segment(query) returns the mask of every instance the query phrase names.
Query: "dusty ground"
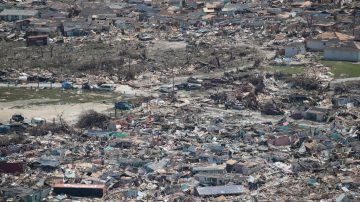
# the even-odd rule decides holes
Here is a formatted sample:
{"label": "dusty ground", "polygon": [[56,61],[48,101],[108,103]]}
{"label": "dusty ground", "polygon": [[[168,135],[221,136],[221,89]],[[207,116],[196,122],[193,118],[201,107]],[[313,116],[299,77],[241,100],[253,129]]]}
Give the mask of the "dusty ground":
{"label": "dusty ground", "polygon": [[162,51],[172,49],[182,49],[186,48],[187,43],[184,41],[175,42],[171,42],[163,40],[157,40],[156,42],[155,40],[151,46],[149,46],[148,50],[150,54],[154,54],[159,51]]}
{"label": "dusty ground", "polygon": [[[72,104],[50,105],[32,105],[36,100],[28,100],[26,101],[5,102],[1,102],[0,112],[1,114],[0,118],[0,122],[4,123],[8,122],[10,118],[14,113],[18,113],[23,114],[25,118],[30,119],[33,117],[40,117],[44,118],[48,121],[52,121],[55,118],[57,122],[59,115],[60,115],[68,122],[71,124],[75,123],[79,115],[84,111],[92,109],[99,112],[105,112],[112,107],[112,104],[106,103],[84,103]],[[37,100],[38,103],[44,100]]]}

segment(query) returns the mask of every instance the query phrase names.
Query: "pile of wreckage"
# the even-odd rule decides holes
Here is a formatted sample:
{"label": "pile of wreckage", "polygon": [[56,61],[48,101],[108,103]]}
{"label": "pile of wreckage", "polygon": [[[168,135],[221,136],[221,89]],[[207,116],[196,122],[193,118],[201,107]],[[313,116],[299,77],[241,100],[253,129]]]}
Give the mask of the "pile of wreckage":
{"label": "pile of wreckage", "polygon": [[[232,78],[226,75],[222,78],[209,80],[190,78],[188,82],[202,83],[217,83],[216,88],[233,89],[218,93],[208,93],[208,97],[199,98],[183,97],[186,93],[203,92],[198,89],[193,90],[179,89],[176,94],[167,93],[161,98],[141,99],[140,103],[120,102],[115,105],[120,111],[116,119],[93,111],[83,114],[75,126],[70,126],[63,122],[58,123],[44,122],[30,125],[22,131],[8,131],[1,135],[1,155],[0,170],[2,178],[0,192],[3,200],[20,199],[30,201],[48,200],[61,201],[66,199],[121,200],[135,199],[141,201],[198,201],[204,198],[220,201],[243,200],[328,200],[342,201],[358,200],[360,180],[358,167],[360,155],[360,137],[356,93],[357,85],[340,84],[335,86],[335,93],[331,99],[319,93],[314,96],[307,95],[300,87],[280,85],[282,81],[275,80],[262,74],[255,75],[233,74]],[[310,107],[301,112],[291,111],[300,106],[299,102],[307,103]],[[21,115],[13,115],[12,121],[25,124]],[[315,107],[315,103],[332,104],[332,108]],[[288,103],[281,104],[277,97],[286,98]],[[293,90],[287,97],[280,95]],[[321,87],[312,93],[324,91]],[[257,110],[266,115],[256,115]],[[245,121],[251,117],[257,121]],[[239,109],[250,114],[239,113]],[[209,87],[208,92],[216,87]],[[269,117],[272,121],[264,121]]]}
{"label": "pile of wreckage", "polygon": [[[34,117],[28,120],[21,114],[14,114],[8,123],[0,123],[0,201],[67,201],[71,200],[92,201],[270,201],[359,201],[360,187],[359,166],[360,160],[359,81],[332,81],[329,68],[319,64],[319,57],[324,51],[324,59],[358,62],[360,58],[343,52],[360,53],[359,9],[355,1],[252,1],[210,2],[129,0],[121,3],[71,1],[0,1],[0,44],[5,47],[0,51],[3,68],[0,72],[0,83],[56,83],[63,89],[81,88],[89,90],[114,91],[117,84],[127,84],[132,87],[151,91],[151,96],[119,101],[114,104],[115,116],[111,117],[94,111],[85,112],[73,126],[60,117],[57,121]],[[301,73],[266,72],[267,65],[304,69]],[[185,80],[176,76],[193,75]],[[47,68],[56,65],[60,68]]]}

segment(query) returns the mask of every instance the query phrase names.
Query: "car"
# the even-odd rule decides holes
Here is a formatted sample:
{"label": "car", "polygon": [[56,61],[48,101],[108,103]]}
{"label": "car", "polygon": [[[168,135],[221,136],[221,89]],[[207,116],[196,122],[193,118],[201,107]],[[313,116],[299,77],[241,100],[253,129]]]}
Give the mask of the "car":
{"label": "car", "polygon": [[85,90],[93,90],[97,88],[98,87],[90,82],[85,82],[87,83],[82,84],[82,89]]}
{"label": "car", "polygon": [[174,86],[179,90],[185,90],[187,91],[192,90],[196,90],[201,89],[202,85],[201,87],[201,84],[187,83],[182,83]]}
{"label": "car", "polygon": [[195,32],[199,33],[208,33],[210,31],[207,29],[200,29]]}
{"label": "car", "polygon": [[225,107],[225,109],[229,109],[244,110],[245,108],[246,107],[242,104],[237,102],[230,101],[228,101],[224,103]]}
{"label": "car", "polygon": [[186,89],[187,90],[196,90],[201,89],[202,85],[201,87],[201,84],[198,84],[188,83],[188,85]]}
{"label": "car", "polygon": [[0,134],[4,134],[9,132],[10,130],[10,126],[8,125],[0,125]]}
{"label": "car", "polygon": [[189,83],[197,84],[201,84],[203,81],[203,80],[193,77],[189,77],[187,81]]}
{"label": "car", "polygon": [[49,76],[39,76],[38,79],[39,82],[54,82],[55,80],[53,77]]}
{"label": "car", "polygon": [[61,83],[61,85],[62,89],[68,90],[66,89],[72,89],[73,87],[73,83],[71,82],[65,81]]}
{"label": "car", "polygon": [[159,90],[159,92],[164,93],[169,93],[173,91],[172,87],[160,87]]}
{"label": "car", "polygon": [[20,114],[16,114],[12,115],[12,116],[10,120],[10,122],[23,122],[25,118]]}
{"label": "car", "polygon": [[9,125],[11,133],[12,132],[21,132],[25,131],[27,127],[25,125],[18,123],[14,123],[16,124],[11,124]]}
{"label": "car", "polygon": [[7,82],[8,80],[6,76],[0,76],[0,82]]}
{"label": "car", "polygon": [[130,110],[134,108],[134,105],[128,102],[121,101],[116,103],[115,104],[115,108],[121,110]]}
{"label": "car", "polygon": [[181,36],[170,36],[166,39],[171,42],[175,42],[184,41],[184,38]]}
{"label": "car", "polygon": [[229,79],[225,77],[221,77],[223,78],[212,78],[211,81],[213,83],[221,84],[225,84],[230,81],[229,80]]}
{"label": "car", "polygon": [[178,89],[176,90],[186,90],[187,86],[188,88],[188,83],[183,83],[179,84],[176,85],[174,86]]}
{"label": "car", "polygon": [[210,88],[215,87],[218,85],[215,83],[213,83],[209,80],[205,80],[200,84],[205,88]]}
{"label": "car", "polygon": [[[187,49],[192,49],[196,47],[196,45],[191,44],[189,44],[187,45],[186,46]],[[189,42],[188,40],[187,42]]]}
{"label": "car", "polygon": [[114,91],[116,87],[112,84],[102,84],[96,88],[96,90],[103,91]]}
{"label": "car", "polygon": [[154,37],[150,34],[144,33],[142,33],[138,35],[138,39],[142,41],[150,41],[154,39]]}
{"label": "car", "polygon": [[47,124],[46,123],[46,120],[42,118],[38,117],[33,117],[31,120],[31,124],[34,125],[38,126],[43,125]]}

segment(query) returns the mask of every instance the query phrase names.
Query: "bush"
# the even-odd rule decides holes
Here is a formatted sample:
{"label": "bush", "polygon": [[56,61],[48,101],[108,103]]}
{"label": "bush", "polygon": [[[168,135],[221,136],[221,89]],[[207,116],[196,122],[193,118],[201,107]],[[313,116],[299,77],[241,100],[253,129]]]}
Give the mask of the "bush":
{"label": "bush", "polygon": [[81,115],[77,124],[76,125],[77,127],[87,129],[93,128],[95,127],[103,129],[107,129],[106,128],[110,120],[110,117],[104,114],[99,113],[93,110],[89,110]]}

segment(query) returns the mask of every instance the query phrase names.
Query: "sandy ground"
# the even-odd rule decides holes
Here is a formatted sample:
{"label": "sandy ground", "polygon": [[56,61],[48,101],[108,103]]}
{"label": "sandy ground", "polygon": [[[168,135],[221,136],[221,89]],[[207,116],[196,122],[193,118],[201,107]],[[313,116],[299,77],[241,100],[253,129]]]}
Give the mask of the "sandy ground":
{"label": "sandy ground", "polygon": [[[58,120],[59,115],[62,115],[63,119],[70,124],[75,124],[81,114],[86,111],[92,109],[98,112],[108,114],[112,112],[113,103],[94,102],[84,103],[62,104],[40,104],[49,101],[56,101],[58,100],[44,99],[39,100],[33,99],[31,100],[21,100],[10,102],[0,102],[0,123],[8,123],[12,115],[16,113],[22,114],[29,122],[32,117],[40,117],[45,119],[49,122],[55,118],[55,121],[59,121]],[[121,93],[123,97],[132,97],[141,95],[145,96],[149,95],[148,90],[144,90],[134,89],[129,86],[125,85],[117,85],[116,92]]]}
{"label": "sandy ground", "polygon": [[99,103],[82,103],[74,104],[52,105],[36,105],[36,100],[30,100],[28,101],[4,102],[0,103],[0,122],[7,123],[11,117],[15,113],[19,113],[23,115],[26,119],[30,119],[33,117],[40,117],[44,118],[48,121],[52,121],[54,118],[58,121],[58,116],[62,114],[65,121],[69,122],[70,124],[74,124],[81,113],[88,110],[92,109],[99,112],[104,112],[113,106],[109,104]]}
{"label": "sandy ground", "polygon": [[[48,99],[37,100],[33,99],[34,100],[22,100],[11,102],[0,102],[0,123],[7,123],[10,119],[13,114],[18,113],[22,114],[26,119],[31,120],[32,117],[40,117],[45,119],[48,121],[53,121],[54,117],[57,122],[59,115],[63,114],[62,115],[63,119],[71,124],[75,124],[79,116],[85,111],[92,109],[99,112],[107,114],[110,112],[113,107],[113,103],[92,102],[86,103],[60,104],[40,104],[49,101],[57,101]],[[130,97],[142,95],[149,95],[145,91],[134,89],[129,86],[125,85],[117,85],[116,92],[120,93],[125,97]],[[18,85],[17,87],[28,87],[33,84]],[[45,87],[46,84],[41,84]]]}
{"label": "sandy ground", "polygon": [[152,42],[154,43],[150,46],[149,47],[149,53],[154,53],[160,50],[175,49],[185,49],[187,44],[185,41],[173,42],[162,40],[157,40]]}

